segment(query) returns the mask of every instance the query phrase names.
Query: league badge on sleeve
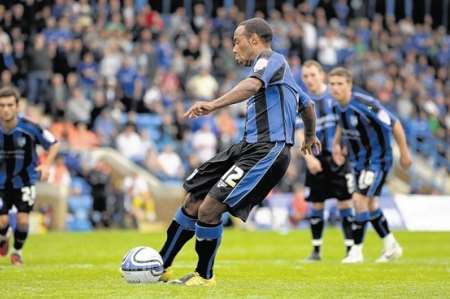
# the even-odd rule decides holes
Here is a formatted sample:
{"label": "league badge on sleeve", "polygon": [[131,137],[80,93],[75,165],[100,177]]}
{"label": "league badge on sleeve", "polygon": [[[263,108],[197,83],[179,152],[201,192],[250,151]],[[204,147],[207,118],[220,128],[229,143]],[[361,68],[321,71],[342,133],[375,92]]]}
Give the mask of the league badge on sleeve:
{"label": "league badge on sleeve", "polygon": [[377,115],[379,119],[379,120],[388,125],[391,125],[391,120],[387,112],[386,111],[381,109],[378,113]]}
{"label": "league badge on sleeve", "polygon": [[261,58],[259,59],[258,59],[254,66],[254,72],[257,72],[267,67],[268,63],[268,60],[265,58]]}
{"label": "league badge on sleeve", "polygon": [[43,133],[44,138],[48,141],[48,142],[53,143],[57,140],[56,139],[53,134],[49,131],[48,130],[44,130]]}

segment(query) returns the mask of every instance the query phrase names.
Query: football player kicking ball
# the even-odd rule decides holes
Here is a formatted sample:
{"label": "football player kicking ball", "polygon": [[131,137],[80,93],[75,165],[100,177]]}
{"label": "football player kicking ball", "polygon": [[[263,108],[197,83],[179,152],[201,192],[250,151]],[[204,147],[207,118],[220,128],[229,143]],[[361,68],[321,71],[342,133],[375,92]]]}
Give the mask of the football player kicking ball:
{"label": "football player kicking ball", "polygon": [[313,251],[306,261],[321,261],[320,251],[322,243],[322,236],[324,228],[324,204],[327,199],[336,198],[343,229],[344,237],[344,242],[347,255],[353,243],[352,230],[353,215],[351,197],[354,187],[352,186],[353,178],[349,163],[342,157],[335,161],[332,156],[333,140],[338,122],[337,105],[332,98],[325,81],[326,75],[321,66],[317,61],[310,60],[303,62],[302,71],[302,78],[307,88],[308,94],[314,102],[317,118],[317,136],[322,145],[322,152],[316,157],[313,155],[304,155],[307,168],[305,185],[310,189],[309,195],[306,200],[312,203],[312,209],[310,217],[310,227],[312,235],[312,239]]}
{"label": "football player kicking ball", "polygon": [[[41,179],[46,180],[48,176],[48,170],[59,149],[59,145],[51,133],[26,119],[18,116],[19,94],[14,87],[7,86],[0,89],[0,157],[2,166],[0,172],[0,257],[8,254],[9,245],[8,232],[9,227],[8,214],[13,205],[17,208],[16,226],[14,232],[14,241],[11,259],[12,264],[19,266],[23,264],[22,249],[28,236],[29,214],[33,207],[36,193],[35,184],[41,173]],[[46,163],[38,166],[36,148],[38,144],[44,147],[48,152]]]}
{"label": "football player kicking ball", "polygon": [[290,162],[290,149],[294,141],[295,120],[297,112],[301,113],[305,126],[305,139],[301,149],[305,153],[310,153],[314,150],[320,150],[320,145],[315,134],[315,114],[312,102],[296,85],[287,62],[283,56],[271,50],[272,31],[267,22],[259,18],[254,18],[243,22],[236,28],[233,39],[234,43],[233,52],[238,63],[251,67],[251,72],[248,77],[240,82],[232,89],[218,99],[209,102],[197,101],[184,115],[190,118],[206,115],[216,110],[232,104],[247,100],[246,130],[243,140],[239,143],[231,146],[200,166],[185,180],[184,187],[188,193],[182,206],[177,212],[167,231],[167,239],[160,253],[163,259],[165,271],[160,280],[167,281],[171,275],[170,267],[175,257],[185,243],[195,235],[195,249],[199,258],[194,272],[171,282],[191,286],[211,286],[215,284],[213,269],[215,257],[221,242],[222,232],[221,214],[227,211],[245,221],[251,209],[262,201],[283,176]]}
{"label": "football player kicking ball", "polygon": [[[392,134],[400,150],[400,165],[407,170],[412,163],[410,153],[406,141],[405,134],[400,122],[376,100],[369,96],[360,92],[352,91],[352,75],[347,69],[340,67],[332,70],[329,74],[329,82],[332,95],[339,105],[340,125],[337,130],[334,142],[333,154],[340,157],[343,151],[347,151],[355,176],[356,190],[352,197],[356,212],[353,231],[354,243],[347,257],[342,263],[356,263],[363,262],[363,255],[362,246],[367,222],[370,221],[378,234],[384,241],[384,248],[382,254],[376,262],[387,262],[400,257],[402,253],[402,249],[389,229],[387,221],[378,205],[377,198],[380,194],[386,178],[393,163],[391,140]],[[341,148],[341,136],[346,146]]]}

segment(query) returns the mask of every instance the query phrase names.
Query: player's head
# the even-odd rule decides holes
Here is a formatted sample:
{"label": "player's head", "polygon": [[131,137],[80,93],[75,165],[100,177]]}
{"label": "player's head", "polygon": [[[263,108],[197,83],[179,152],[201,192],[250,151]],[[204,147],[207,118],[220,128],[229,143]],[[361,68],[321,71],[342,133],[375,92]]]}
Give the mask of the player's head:
{"label": "player's head", "polygon": [[251,65],[253,61],[260,52],[265,49],[270,48],[273,34],[270,25],[264,20],[260,18],[253,18],[242,22],[239,24],[234,33],[233,40],[233,52],[237,63],[247,66]]}
{"label": "player's head", "polygon": [[325,77],[326,75],[321,65],[317,61],[313,60],[308,60],[303,63],[302,68],[302,78],[309,92],[316,94],[320,93],[325,83]]}
{"label": "player's head", "polygon": [[330,86],[331,93],[334,98],[342,105],[346,104],[350,101],[351,97],[352,85],[352,76],[351,72],[347,69],[342,67],[336,67],[328,74],[328,78]]}
{"label": "player's head", "polygon": [[10,121],[16,117],[18,113],[18,106],[20,95],[16,88],[9,86],[4,87],[0,88],[0,117],[1,121]]}

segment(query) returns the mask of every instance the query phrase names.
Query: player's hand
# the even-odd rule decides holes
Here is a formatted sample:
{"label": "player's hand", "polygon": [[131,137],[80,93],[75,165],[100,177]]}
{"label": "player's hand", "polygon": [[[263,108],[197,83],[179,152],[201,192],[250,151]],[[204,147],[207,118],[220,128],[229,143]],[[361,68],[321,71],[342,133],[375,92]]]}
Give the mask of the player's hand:
{"label": "player's hand", "polygon": [[345,162],[345,155],[343,151],[343,150],[339,144],[334,144],[333,146],[332,155],[334,162],[339,166],[343,165]]}
{"label": "player's hand", "polygon": [[311,136],[305,136],[305,140],[303,142],[301,149],[301,151],[304,155],[309,154],[318,155],[321,151],[321,144],[320,142],[315,135]]}
{"label": "player's hand", "polygon": [[306,165],[310,173],[314,175],[322,171],[323,171],[321,163],[318,159],[313,156],[309,155],[310,156],[305,156]]}
{"label": "player's hand", "polygon": [[400,159],[400,164],[402,168],[406,170],[409,169],[412,164],[412,160],[410,152],[407,150],[406,152],[402,153],[401,152]]}
{"label": "player's hand", "polygon": [[40,164],[37,168],[36,166],[36,171],[40,172],[41,176],[40,177],[41,181],[47,181],[49,177],[49,170],[50,166],[46,164]]}
{"label": "player's hand", "polygon": [[184,117],[192,119],[203,115],[206,115],[214,111],[216,108],[213,102],[201,101],[196,101],[198,102],[194,103],[186,113],[185,111]]}

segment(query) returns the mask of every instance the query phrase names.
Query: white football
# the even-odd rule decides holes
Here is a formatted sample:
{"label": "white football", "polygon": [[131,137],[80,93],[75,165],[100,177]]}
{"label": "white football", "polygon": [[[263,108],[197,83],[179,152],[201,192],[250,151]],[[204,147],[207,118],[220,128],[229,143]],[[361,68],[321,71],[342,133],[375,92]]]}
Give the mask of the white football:
{"label": "white football", "polygon": [[162,259],[160,255],[156,250],[149,247],[139,246],[141,247],[136,247],[128,251],[122,260],[121,269],[122,275],[128,283],[148,283],[157,282],[164,271],[163,263]]}

